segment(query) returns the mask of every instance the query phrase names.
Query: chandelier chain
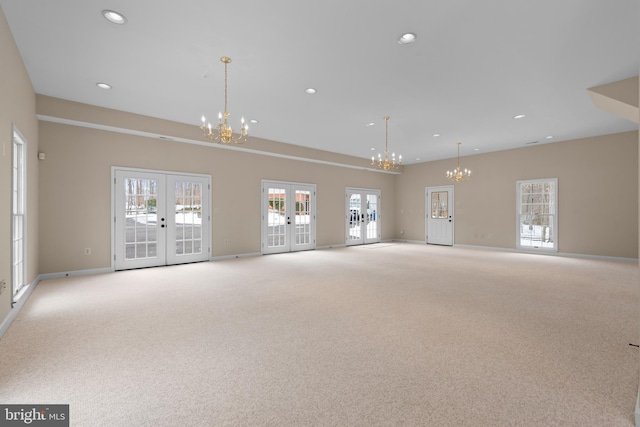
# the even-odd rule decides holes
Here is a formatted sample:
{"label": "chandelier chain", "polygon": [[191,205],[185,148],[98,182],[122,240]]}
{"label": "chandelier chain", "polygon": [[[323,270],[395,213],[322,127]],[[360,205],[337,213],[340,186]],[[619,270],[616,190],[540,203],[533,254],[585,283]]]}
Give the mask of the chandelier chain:
{"label": "chandelier chain", "polygon": [[226,115],[228,111],[227,106],[227,70],[228,62],[225,61],[224,64],[224,114]]}
{"label": "chandelier chain", "polygon": [[388,154],[388,122],[390,117],[389,116],[385,116],[385,123],[386,127],[385,138],[385,154]]}

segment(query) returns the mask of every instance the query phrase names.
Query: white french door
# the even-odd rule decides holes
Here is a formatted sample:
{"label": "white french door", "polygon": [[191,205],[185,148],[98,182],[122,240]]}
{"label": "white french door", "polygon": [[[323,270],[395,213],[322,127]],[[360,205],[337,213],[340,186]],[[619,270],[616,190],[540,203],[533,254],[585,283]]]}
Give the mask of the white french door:
{"label": "white french door", "polygon": [[454,186],[441,186],[439,187],[427,187],[426,192],[426,205],[425,209],[426,215],[426,231],[427,229],[426,243],[452,246],[454,242]]}
{"label": "white french door", "polygon": [[289,183],[273,181],[262,181],[262,240],[261,245],[263,254],[279,253],[314,249],[316,241],[315,228],[315,205],[316,187],[312,184]]}
{"label": "white french door", "polygon": [[123,169],[114,169],[114,244],[113,257],[115,270],[120,270],[194,262],[207,261],[210,256],[210,177],[202,175],[182,175],[158,172]]}
{"label": "white french door", "polygon": [[549,251],[557,251],[558,221],[558,178],[549,178],[547,179],[540,179],[517,181],[517,229],[516,234],[517,238],[516,245],[518,249]]}
{"label": "white french door", "polygon": [[346,188],[345,193],[345,239],[347,245],[351,245],[377,243],[381,241],[380,222],[380,191],[354,188]]}

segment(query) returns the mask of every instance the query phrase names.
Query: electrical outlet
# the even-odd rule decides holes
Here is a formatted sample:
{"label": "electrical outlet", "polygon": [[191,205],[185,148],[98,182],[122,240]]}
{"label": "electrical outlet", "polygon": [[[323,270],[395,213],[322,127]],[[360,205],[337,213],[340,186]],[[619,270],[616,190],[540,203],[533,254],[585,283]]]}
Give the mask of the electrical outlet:
{"label": "electrical outlet", "polygon": [[6,280],[4,279],[3,278],[0,282],[0,294],[2,294],[6,288]]}
{"label": "electrical outlet", "polygon": [[85,248],[84,250],[84,254],[87,255],[91,255],[91,248]]}

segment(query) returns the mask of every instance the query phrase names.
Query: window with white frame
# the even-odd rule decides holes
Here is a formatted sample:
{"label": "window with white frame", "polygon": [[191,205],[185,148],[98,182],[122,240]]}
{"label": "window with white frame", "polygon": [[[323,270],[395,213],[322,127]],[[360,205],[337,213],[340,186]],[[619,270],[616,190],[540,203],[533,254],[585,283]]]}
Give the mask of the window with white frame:
{"label": "window with white frame", "polygon": [[26,209],[26,142],[15,128],[13,132],[12,155],[12,286],[13,296],[17,295],[25,284],[26,276],[25,258],[26,248],[26,217],[25,213]]}
{"label": "window with white frame", "polygon": [[517,181],[517,248],[530,250],[557,251],[558,235],[557,206],[558,182],[556,178]]}

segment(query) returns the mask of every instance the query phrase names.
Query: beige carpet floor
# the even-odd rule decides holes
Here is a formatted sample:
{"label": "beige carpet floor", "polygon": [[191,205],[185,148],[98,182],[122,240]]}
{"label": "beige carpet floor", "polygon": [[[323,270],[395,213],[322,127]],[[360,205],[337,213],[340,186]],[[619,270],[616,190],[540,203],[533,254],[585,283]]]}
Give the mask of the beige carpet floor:
{"label": "beige carpet floor", "polygon": [[0,403],[70,403],[71,426],[632,426],[638,379],[638,345],[640,297],[638,264],[411,244],[380,244],[367,246],[293,253],[42,281],[0,342]]}

